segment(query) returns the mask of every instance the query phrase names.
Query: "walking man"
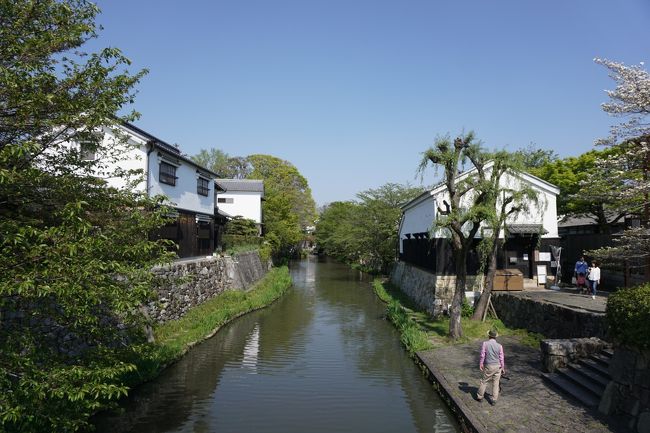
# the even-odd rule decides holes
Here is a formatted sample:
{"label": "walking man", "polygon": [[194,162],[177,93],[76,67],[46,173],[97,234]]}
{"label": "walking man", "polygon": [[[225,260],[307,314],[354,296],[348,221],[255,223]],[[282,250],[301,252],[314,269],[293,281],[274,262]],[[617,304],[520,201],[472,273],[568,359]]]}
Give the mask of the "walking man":
{"label": "walking man", "polygon": [[480,355],[480,362],[479,367],[482,372],[482,376],[476,398],[478,402],[482,402],[488,382],[492,381],[492,392],[490,402],[493,406],[497,402],[499,395],[499,383],[502,374],[505,374],[505,366],[503,346],[495,340],[498,335],[496,330],[490,330],[488,334],[489,339],[483,342]]}

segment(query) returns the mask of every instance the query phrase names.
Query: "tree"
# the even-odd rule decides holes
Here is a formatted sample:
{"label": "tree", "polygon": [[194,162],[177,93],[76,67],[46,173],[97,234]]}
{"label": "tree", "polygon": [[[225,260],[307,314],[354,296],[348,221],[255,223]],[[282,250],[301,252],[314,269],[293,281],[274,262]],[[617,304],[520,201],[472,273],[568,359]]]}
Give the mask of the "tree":
{"label": "tree", "polygon": [[401,212],[400,205],[422,193],[424,189],[393,183],[389,183],[377,188],[364,191],[357,194],[357,201],[332,203],[321,212],[316,229],[316,238],[320,248],[326,253],[347,263],[358,265],[371,272],[388,272],[395,259],[397,243],[397,233]]}
{"label": "tree", "polygon": [[[448,233],[450,237],[456,277],[455,288],[450,311],[449,336],[454,339],[462,338],[461,311],[466,286],[467,272],[467,257],[472,247],[473,241],[480,228],[482,222],[490,215],[494,214],[494,207],[489,195],[494,193],[490,188],[489,174],[485,171],[489,156],[476,140],[473,131],[455,138],[452,142],[449,136],[435,138],[434,146],[425,151],[418,170],[422,173],[429,164],[444,169],[443,180],[449,202],[445,202],[445,208],[438,210],[439,217],[434,222],[434,229]],[[463,176],[459,176],[461,165],[466,160],[470,161],[473,170]]]}
{"label": "tree", "polygon": [[226,224],[225,230],[225,234],[229,235],[248,236],[258,236],[258,229],[257,224],[254,220],[245,218],[241,216],[236,216],[229,220]]}
{"label": "tree", "polygon": [[291,163],[269,155],[250,155],[246,158],[253,168],[247,177],[250,179],[264,179],[265,200],[263,204],[264,223],[266,236],[272,238],[276,255],[287,256],[293,253],[304,236],[305,228],[313,226],[316,217],[315,204],[307,181]]}
{"label": "tree", "polygon": [[[164,208],[158,202],[128,190],[109,189],[98,176],[107,161],[118,157],[118,149],[100,139],[102,130],[135,117],[135,113],[119,118],[115,114],[134,99],[133,88],[144,72],[128,73],[129,61],[116,48],[105,49],[97,53],[84,53],[81,46],[96,35],[95,19],[99,9],[85,0],[16,0],[0,5],[0,234],[0,262],[4,268],[0,276],[0,424],[5,431],[75,431],[86,425],[88,415],[128,392],[121,378],[136,367],[129,362],[137,343],[144,340],[141,307],[152,299],[150,267],[169,258],[162,243],[150,241],[146,234],[164,223]],[[88,161],[81,150],[91,150],[102,158]]]}
{"label": "tree", "polygon": [[232,179],[245,179],[250,173],[252,168],[246,158],[242,157],[232,157],[220,149],[212,149],[209,150],[201,149],[199,153],[191,157],[196,163],[205,167],[218,174],[221,178]]}
{"label": "tree", "polygon": [[357,194],[360,208],[359,220],[355,226],[357,230],[357,236],[361,241],[362,261],[368,269],[374,272],[388,273],[395,259],[398,237],[398,228],[401,215],[400,205],[404,204],[423,192],[423,189],[394,183],[388,183],[378,188],[366,190]]}
{"label": "tree", "polygon": [[531,173],[559,187],[560,191],[557,204],[559,215],[566,215],[586,217],[593,219],[597,224],[601,233],[609,233],[613,224],[638,211],[640,205],[638,197],[625,197],[622,191],[626,188],[626,183],[613,167],[602,162],[622,151],[621,146],[615,146],[604,150],[593,150],[576,157],[571,157],[550,162],[536,169],[531,169]]}
{"label": "tree", "polygon": [[619,262],[629,260],[641,261],[646,271],[646,278],[650,278],[650,252],[645,249],[650,228],[650,75],[642,66],[627,66],[621,63],[596,58],[595,62],[609,68],[610,76],[616,81],[616,89],[607,91],[610,101],[601,105],[604,111],[614,116],[627,118],[625,122],[613,126],[610,130],[610,136],[599,141],[599,144],[610,146],[621,145],[621,151],[601,162],[601,167],[608,167],[621,183],[622,187],[618,192],[626,199],[637,200],[642,209],[641,214],[642,228],[626,231],[614,247],[596,250],[592,254],[602,260]]}
{"label": "tree", "polygon": [[507,174],[516,179],[527,163],[526,159],[517,154],[512,155],[507,152],[501,151],[493,154],[490,158],[493,164],[490,168],[489,182],[486,186],[486,205],[489,210],[490,207],[495,211],[487,213],[485,223],[487,230],[483,231],[480,247],[482,259],[488,264],[485,287],[473,314],[472,320],[481,320],[484,316],[493,287],[497,264],[498,249],[501,244],[500,237],[503,232],[505,238],[508,234],[506,223],[510,218],[529,208],[532,204],[539,205],[538,195],[534,189],[526,184],[518,183],[510,186],[502,184],[502,177]]}
{"label": "tree", "polygon": [[352,201],[345,201],[343,202],[333,202],[326,206],[321,210],[316,227],[316,241],[320,250],[326,254],[343,262],[351,264],[356,264],[360,262],[361,246],[361,241],[356,232],[360,215],[362,212],[359,204]]}
{"label": "tree", "polygon": [[514,156],[521,160],[525,170],[535,169],[554,162],[558,160],[559,158],[555,151],[551,150],[538,148],[531,142],[527,147],[521,149],[514,152]]}

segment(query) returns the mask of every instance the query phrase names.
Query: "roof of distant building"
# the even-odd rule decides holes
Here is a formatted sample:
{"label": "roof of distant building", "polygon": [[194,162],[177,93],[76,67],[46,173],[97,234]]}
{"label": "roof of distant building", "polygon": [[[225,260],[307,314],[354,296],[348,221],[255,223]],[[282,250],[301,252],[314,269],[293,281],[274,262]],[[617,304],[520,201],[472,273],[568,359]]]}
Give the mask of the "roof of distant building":
{"label": "roof of distant building", "polygon": [[227,192],[239,191],[240,192],[259,192],[264,193],[264,184],[263,180],[253,179],[216,179],[215,182],[220,188]]}

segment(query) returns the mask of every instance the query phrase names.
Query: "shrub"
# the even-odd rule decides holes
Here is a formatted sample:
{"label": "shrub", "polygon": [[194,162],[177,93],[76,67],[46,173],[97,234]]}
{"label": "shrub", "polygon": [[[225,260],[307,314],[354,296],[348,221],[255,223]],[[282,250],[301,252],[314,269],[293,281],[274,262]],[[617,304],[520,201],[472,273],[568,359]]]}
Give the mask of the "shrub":
{"label": "shrub", "polygon": [[472,316],[474,312],[474,307],[470,305],[465,297],[463,297],[461,312],[461,316],[464,317],[468,318]]}
{"label": "shrub", "polygon": [[650,284],[643,285],[626,289],[622,289],[617,292],[610,295],[608,300],[606,313],[610,334],[614,339],[623,344],[630,345],[642,349],[646,349],[650,348]]}

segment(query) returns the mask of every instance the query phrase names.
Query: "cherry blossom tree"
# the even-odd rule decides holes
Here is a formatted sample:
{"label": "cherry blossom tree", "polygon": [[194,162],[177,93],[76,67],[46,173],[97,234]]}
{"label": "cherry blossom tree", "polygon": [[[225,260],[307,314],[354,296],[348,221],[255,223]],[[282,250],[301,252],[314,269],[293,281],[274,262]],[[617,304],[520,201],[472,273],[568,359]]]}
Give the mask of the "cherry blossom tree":
{"label": "cherry blossom tree", "polygon": [[650,235],[650,75],[643,64],[628,66],[622,63],[596,58],[595,62],[609,69],[611,78],[617,83],[613,90],[608,90],[609,101],[602,104],[603,110],[613,116],[625,119],[624,121],[611,127],[609,136],[596,142],[598,144],[611,147],[618,146],[621,151],[612,153],[596,162],[610,177],[609,185],[617,185],[615,193],[623,203],[628,202],[643,223],[640,228],[626,231],[616,242],[615,246],[592,251],[594,256],[606,261],[627,262],[631,260],[645,267],[646,277],[650,277],[650,249],[647,240]]}

